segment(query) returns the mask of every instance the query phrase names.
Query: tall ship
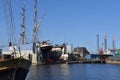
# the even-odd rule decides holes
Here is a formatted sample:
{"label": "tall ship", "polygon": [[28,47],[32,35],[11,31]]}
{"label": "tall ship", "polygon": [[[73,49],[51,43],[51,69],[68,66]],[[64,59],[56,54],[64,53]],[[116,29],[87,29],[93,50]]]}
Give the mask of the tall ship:
{"label": "tall ship", "polygon": [[[5,17],[9,23],[6,22],[6,25],[9,31],[8,30],[8,35],[9,39],[8,46],[6,47],[1,48],[0,51],[0,79],[3,80],[25,80],[30,68],[31,64],[31,60],[30,57],[31,57],[30,55],[28,59],[22,57],[24,56],[20,55],[22,54],[21,51],[22,51],[20,45],[21,44],[17,45],[15,43],[15,37],[14,39],[15,34],[13,32],[14,28],[13,21],[14,23],[13,18],[12,11],[11,0],[3,0],[5,1],[4,5],[5,11],[4,9],[6,15],[7,14],[7,16],[5,16]],[[23,31],[21,35],[25,34],[23,33]],[[23,24],[22,27],[24,28]]]}
{"label": "tall ship", "polygon": [[[1,55],[0,58],[0,79],[3,80],[25,80],[26,77],[28,72],[29,72],[29,69],[31,65],[31,61],[23,58],[22,56],[18,57],[15,57],[15,55],[5,54],[4,55]],[[18,54],[16,53],[11,53],[14,54]],[[1,53],[2,54],[2,50]]]}

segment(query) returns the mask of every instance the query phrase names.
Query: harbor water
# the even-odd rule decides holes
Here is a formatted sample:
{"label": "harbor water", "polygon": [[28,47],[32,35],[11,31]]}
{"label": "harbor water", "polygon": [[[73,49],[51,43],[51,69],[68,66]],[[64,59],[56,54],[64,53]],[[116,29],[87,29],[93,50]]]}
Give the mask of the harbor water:
{"label": "harbor water", "polygon": [[120,65],[118,64],[53,64],[51,65],[32,65],[29,73],[26,79],[27,80],[119,80],[120,78]]}

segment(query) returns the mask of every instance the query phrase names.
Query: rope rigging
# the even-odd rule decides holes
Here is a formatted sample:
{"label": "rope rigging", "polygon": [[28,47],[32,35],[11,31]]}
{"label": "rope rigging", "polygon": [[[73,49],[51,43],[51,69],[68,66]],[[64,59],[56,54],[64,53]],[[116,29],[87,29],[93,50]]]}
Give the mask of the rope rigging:
{"label": "rope rigging", "polygon": [[10,43],[11,41],[13,45],[14,44],[16,43],[16,36],[15,29],[16,31],[15,26],[15,24],[13,16],[12,7],[12,5],[11,0],[4,0],[4,10],[6,23],[7,28],[8,40]]}

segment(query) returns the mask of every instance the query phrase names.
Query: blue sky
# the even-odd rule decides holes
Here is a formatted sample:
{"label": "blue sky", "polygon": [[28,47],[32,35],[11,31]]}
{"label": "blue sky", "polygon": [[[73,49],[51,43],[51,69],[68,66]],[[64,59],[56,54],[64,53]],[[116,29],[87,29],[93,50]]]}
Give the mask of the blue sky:
{"label": "blue sky", "polygon": [[[100,38],[100,47],[104,40],[104,33],[107,33],[108,43],[108,48],[112,48],[112,35],[114,34],[116,38],[115,41],[116,44],[115,44],[117,48],[120,48],[120,29],[119,31],[120,23],[120,0],[38,0],[38,19],[39,21],[39,17],[43,14],[46,13],[46,15],[42,21],[42,23],[39,30],[39,35],[38,33],[39,40],[49,40],[53,42],[51,43],[61,43],[61,44],[65,42],[69,44],[73,44],[75,46],[73,47],[80,46],[85,46],[90,51],[96,52],[96,48],[97,44],[96,39],[96,35],[99,34]],[[32,38],[33,22],[34,12],[33,10],[34,0],[16,0],[12,0],[12,4],[13,10],[14,20],[17,34],[17,38],[19,38],[19,35],[21,28],[20,29],[21,19],[22,19],[20,14],[21,10],[21,8],[23,5],[24,1],[25,1],[26,7],[26,24],[25,22],[26,27],[26,31],[27,41],[30,41]],[[0,45],[6,44],[7,40],[6,27],[4,18],[4,11],[3,4],[4,0],[0,0],[0,9],[1,7],[0,14],[1,12],[0,19],[0,28],[1,26],[0,33],[0,37],[1,37],[0,41]]]}

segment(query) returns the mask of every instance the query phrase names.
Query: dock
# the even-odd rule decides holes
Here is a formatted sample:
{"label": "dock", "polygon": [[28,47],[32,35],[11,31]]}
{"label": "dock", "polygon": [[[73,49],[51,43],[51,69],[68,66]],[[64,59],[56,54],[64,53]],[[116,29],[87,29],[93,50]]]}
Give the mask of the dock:
{"label": "dock", "polygon": [[120,61],[106,61],[106,63],[111,64],[120,64]]}
{"label": "dock", "polygon": [[86,63],[92,63],[90,64],[95,63],[106,63],[106,61],[104,60],[88,60],[84,61],[69,61],[65,63],[68,64],[73,64],[77,63],[81,64]]}

